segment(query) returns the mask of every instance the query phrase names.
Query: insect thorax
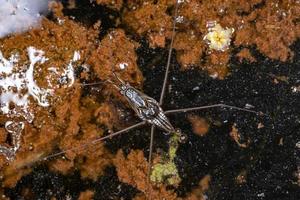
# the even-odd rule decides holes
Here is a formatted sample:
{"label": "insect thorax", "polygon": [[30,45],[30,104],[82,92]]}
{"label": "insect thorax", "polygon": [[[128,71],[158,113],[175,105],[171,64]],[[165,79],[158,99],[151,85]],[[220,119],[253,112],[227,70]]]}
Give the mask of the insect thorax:
{"label": "insect thorax", "polygon": [[158,102],[152,98],[140,92],[134,88],[130,86],[127,86],[127,88],[121,92],[127,99],[129,102],[131,106],[136,112],[140,119],[141,118],[143,120],[150,120],[158,116],[160,109]]}

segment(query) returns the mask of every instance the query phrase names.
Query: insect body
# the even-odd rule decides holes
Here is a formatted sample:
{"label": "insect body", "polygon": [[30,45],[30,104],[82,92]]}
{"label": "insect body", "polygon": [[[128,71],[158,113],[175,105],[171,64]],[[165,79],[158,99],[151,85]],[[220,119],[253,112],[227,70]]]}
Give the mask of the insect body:
{"label": "insect body", "polygon": [[164,113],[158,102],[154,99],[150,97],[133,87],[130,84],[126,83],[122,80],[115,74],[115,76],[121,84],[119,86],[114,83],[110,81],[120,92],[126,99],[131,107],[136,113],[138,117],[142,120],[147,122],[160,128],[168,133],[172,133],[176,132],[175,128],[172,125],[169,120]]}

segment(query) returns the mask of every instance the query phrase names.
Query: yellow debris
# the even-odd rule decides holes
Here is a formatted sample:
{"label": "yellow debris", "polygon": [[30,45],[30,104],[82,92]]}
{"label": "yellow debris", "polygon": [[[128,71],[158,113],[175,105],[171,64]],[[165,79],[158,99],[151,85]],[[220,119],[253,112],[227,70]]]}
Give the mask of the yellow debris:
{"label": "yellow debris", "polygon": [[234,31],[234,29],[232,28],[228,28],[224,29],[220,24],[216,23],[215,22],[211,28],[210,26],[208,30],[209,32],[204,36],[204,40],[205,40],[208,42],[209,46],[210,49],[219,51],[223,51],[227,50],[229,46],[231,41],[231,37]]}

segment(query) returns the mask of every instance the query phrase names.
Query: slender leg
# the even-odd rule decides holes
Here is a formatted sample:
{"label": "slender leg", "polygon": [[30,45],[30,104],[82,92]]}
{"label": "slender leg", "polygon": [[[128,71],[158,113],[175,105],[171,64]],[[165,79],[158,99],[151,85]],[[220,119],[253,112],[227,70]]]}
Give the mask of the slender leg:
{"label": "slender leg", "polygon": [[[171,42],[168,54],[168,57],[166,69],[164,79],[162,90],[161,92],[159,104],[162,106],[165,93],[168,77],[169,70],[171,61],[172,52],[175,35],[176,21],[178,10],[178,0],[176,2],[175,12],[172,30]],[[151,127],[150,145],[149,149],[148,166],[147,178],[148,186],[148,192],[147,199],[150,200],[152,199],[152,190],[150,180],[151,171],[152,163],[152,157],[154,134],[155,127],[153,124]]]}
{"label": "slender leg", "polygon": [[[162,105],[165,93],[168,77],[169,70],[170,66],[172,53],[174,40],[175,36],[176,20],[178,12],[178,0],[176,2],[175,12],[172,30],[171,42],[168,54],[168,57],[166,69],[164,79],[163,85],[160,97],[159,105]],[[155,127],[153,124],[151,127],[150,145],[149,149],[148,166],[147,178],[148,186],[148,192],[147,199],[150,200],[152,199],[152,190],[150,180],[151,171],[152,163],[152,157],[154,134]]]}
{"label": "slender leg", "polygon": [[43,158],[43,160],[46,160],[50,158],[56,157],[63,154],[67,152],[78,150],[82,148],[88,147],[89,145],[99,143],[99,142],[107,139],[121,134],[125,132],[129,131],[133,129],[141,126],[145,124],[147,122],[143,121],[138,123],[121,130],[106,136],[96,139],[93,141],[92,142],[88,142],[78,147],[73,148],[62,151],[61,151],[57,153],[52,154]]}
{"label": "slender leg", "polygon": [[176,25],[176,20],[178,13],[178,7],[179,5],[178,0],[176,2],[175,8],[175,12],[173,24],[171,40],[170,48],[169,48],[167,64],[165,73],[163,85],[161,93],[160,98],[159,104],[162,106],[165,93],[168,77],[169,70],[170,66],[172,53],[174,40],[176,32],[175,33]]}
{"label": "slender leg", "polygon": [[265,115],[261,112],[259,112],[251,110],[244,108],[242,108],[234,106],[223,104],[214,104],[216,105],[212,105],[197,107],[187,108],[181,109],[177,109],[165,111],[165,114],[171,114],[184,112],[195,111],[205,109],[219,107],[229,108],[233,109],[247,112],[254,113],[258,115]]}
{"label": "slender leg", "polygon": [[151,182],[150,178],[152,165],[152,158],[153,148],[154,134],[155,126],[153,125],[151,126],[150,143],[149,151],[148,162],[148,169],[147,176],[148,192],[147,199],[150,200],[151,200],[152,196],[152,190],[150,180]]}

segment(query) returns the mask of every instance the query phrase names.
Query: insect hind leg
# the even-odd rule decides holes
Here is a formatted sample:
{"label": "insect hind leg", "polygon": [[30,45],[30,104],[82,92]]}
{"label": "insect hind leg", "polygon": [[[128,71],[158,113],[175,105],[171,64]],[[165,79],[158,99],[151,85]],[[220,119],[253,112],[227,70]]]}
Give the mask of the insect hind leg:
{"label": "insect hind leg", "polygon": [[196,111],[205,109],[221,107],[222,108],[228,108],[241,111],[253,113],[259,115],[263,115],[265,114],[259,111],[256,111],[245,108],[237,107],[238,106],[233,106],[225,104],[216,104],[212,105],[204,106],[194,107],[179,109],[177,109],[165,111],[165,114],[186,113],[184,112]]}

